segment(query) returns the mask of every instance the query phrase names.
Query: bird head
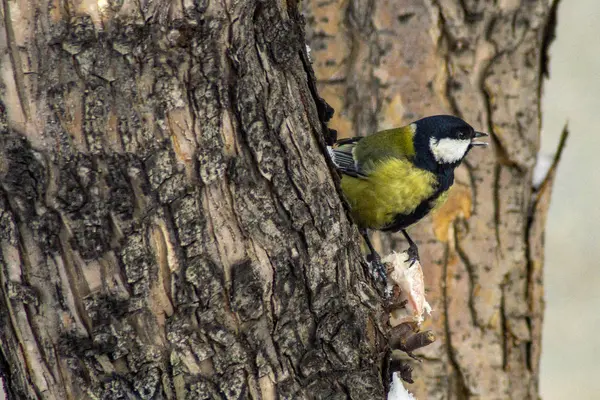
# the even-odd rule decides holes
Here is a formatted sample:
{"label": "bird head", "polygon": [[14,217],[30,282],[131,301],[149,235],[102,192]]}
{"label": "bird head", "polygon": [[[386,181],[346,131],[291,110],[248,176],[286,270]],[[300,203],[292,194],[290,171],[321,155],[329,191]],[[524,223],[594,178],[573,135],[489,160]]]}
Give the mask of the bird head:
{"label": "bird head", "polygon": [[428,157],[432,158],[437,165],[448,166],[457,166],[463,159],[472,147],[487,146],[488,143],[475,140],[488,135],[484,133],[475,131],[474,128],[460,118],[448,115],[439,115],[424,118],[415,122],[415,145],[426,152]]}

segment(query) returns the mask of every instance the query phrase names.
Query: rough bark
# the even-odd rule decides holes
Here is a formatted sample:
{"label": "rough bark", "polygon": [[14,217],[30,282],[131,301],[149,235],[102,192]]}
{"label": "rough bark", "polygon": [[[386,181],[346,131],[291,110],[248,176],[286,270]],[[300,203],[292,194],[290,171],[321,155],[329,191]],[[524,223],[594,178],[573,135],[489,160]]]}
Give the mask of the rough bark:
{"label": "rough bark", "polygon": [[[555,8],[550,0],[530,1],[521,0],[503,1],[415,0],[380,1],[362,0],[312,0],[305,3],[308,25],[308,36],[320,93],[337,111],[329,126],[338,130],[340,137],[363,135],[382,129],[403,125],[423,116],[445,113],[461,116],[478,129],[492,133],[492,145],[489,151],[473,151],[457,173],[457,181],[447,204],[440,212],[411,230],[411,235],[418,241],[429,293],[428,298],[434,309],[431,327],[440,340],[418,352],[426,360],[417,366],[414,375],[416,382],[410,389],[421,399],[462,398],[538,399],[538,383],[541,325],[543,314],[542,276],[544,223],[551,182],[544,185],[543,195],[537,192],[531,179],[539,147],[541,86],[546,67],[546,49],[552,37]],[[398,235],[380,236],[384,251],[405,249],[406,245]]]}
{"label": "rough bark", "polygon": [[347,217],[323,154],[322,123],[326,110],[315,92],[312,71],[306,55],[303,22],[294,1],[111,0],[103,1],[45,0],[3,0],[0,129],[0,368],[11,399],[166,399],[383,398],[381,375],[383,352],[380,299],[363,270],[357,232]]}

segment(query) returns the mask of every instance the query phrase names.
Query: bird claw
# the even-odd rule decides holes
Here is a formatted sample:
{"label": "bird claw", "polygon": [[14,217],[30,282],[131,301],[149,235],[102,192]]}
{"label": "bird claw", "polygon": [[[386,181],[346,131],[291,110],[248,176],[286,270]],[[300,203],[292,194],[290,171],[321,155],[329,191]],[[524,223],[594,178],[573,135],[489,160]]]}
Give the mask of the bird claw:
{"label": "bird claw", "polygon": [[408,260],[410,263],[410,267],[412,267],[416,262],[420,262],[420,259],[417,245],[416,244],[410,237],[406,231],[407,230],[401,230],[402,233],[407,241],[409,245],[409,247],[407,251],[408,256]]}

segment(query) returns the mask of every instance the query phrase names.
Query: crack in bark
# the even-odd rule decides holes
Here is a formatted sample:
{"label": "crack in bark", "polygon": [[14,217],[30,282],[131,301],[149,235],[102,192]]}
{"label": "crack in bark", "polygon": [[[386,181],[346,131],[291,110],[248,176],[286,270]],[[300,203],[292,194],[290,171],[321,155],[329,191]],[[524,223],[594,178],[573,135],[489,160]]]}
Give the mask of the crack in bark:
{"label": "crack in bark", "polygon": [[463,374],[460,365],[454,353],[454,348],[452,344],[452,337],[449,320],[451,316],[449,312],[448,273],[450,249],[448,245],[446,245],[444,259],[442,277],[442,296],[444,312],[444,327],[446,340],[445,345],[446,352],[451,364],[454,374],[458,378],[457,385],[457,389],[453,390],[452,385],[448,385],[446,394],[448,398],[452,398],[456,395],[463,396],[464,398],[468,398],[469,390],[466,382],[466,378]]}
{"label": "crack in bark", "polygon": [[13,74],[15,80],[16,88],[20,106],[26,121],[30,121],[30,116],[29,101],[27,97],[27,92],[20,54],[17,46],[16,39],[11,17],[9,4],[8,0],[2,0],[4,15],[4,21],[9,51],[9,54],[12,66]]}
{"label": "crack in bark", "polygon": [[558,9],[561,0],[552,0],[548,18],[543,31],[543,35],[541,47],[541,52],[542,56],[540,59],[540,68],[542,72],[540,75],[538,91],[538,98],[541,99],[543,86],[543,80],[550,77],[549,64],[549,58],[550,60],[549,52],[550,46],[556,37],[556,33]]}
{"label": "crack in bark", "polygon": [[508,336],[511,335],[508,324],[508,319],[506,314],[505,301],[505,294],[503,286],[501,291],[500,312],[500,319],[501,317],[500,325],[502,328],[501,342],[502,344],[502,367],[504,371],[508,366],[508,342]]}
{"label": "crack in bark", "polygon": [[464,265],[468,275],[469,279],[469,290],[470,294],[468,299],[469,309],[471,315],[473,326],[483,328],[485,327],[480,326],[478,322],[477,313],[475,306],[475,298],[474,294],[475,290],[475,285],[478,283],[479,277],[477,277],[475,273],[476,269],[471,262],[466,254],[461,247],[459,242],[455,234],[455,248],[457,253]]}
{"label": "crack in bark", "polygon": [[494,195],[493,193],[494,205],[494,215],[495,235],[496,243],[499,249],[501,246],[501,239],[500,228],[501,224],[500,207],[500,199],[501,187],[500,180],[501,172],[502,168],[503,168],[501,164],[497,164],[494,168],[493,183],[493,187]]}

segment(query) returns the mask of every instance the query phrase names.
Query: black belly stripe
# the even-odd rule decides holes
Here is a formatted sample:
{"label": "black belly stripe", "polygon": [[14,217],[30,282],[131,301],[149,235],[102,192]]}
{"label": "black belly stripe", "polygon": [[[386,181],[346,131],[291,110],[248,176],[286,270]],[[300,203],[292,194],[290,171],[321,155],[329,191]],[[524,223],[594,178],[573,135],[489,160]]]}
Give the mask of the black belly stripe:
{"label": "black belly stripe", "polygon": [[438,187],[432,196],[421,202],[413,212],[409,214],[396,214],[392,223],[380,230],[387,231],[397,232],[417,222],[426,216],[430,212],[434,205],[435,201],[438,197],[452,186],[454,176],[453,169],[449,169],[437,174]]}
{"label": "black belly stripe", "polygon": [[430,212],[433,207],[433,203],[437,197],[439,197],[440,193],[438,193],[437,196],[428,198],[427,200],[421,202],[413,212],[409,214],[396,214],[393,223],[386,227],[380,230],[385,231],[391,231],[396,232],[401,230],[417,222],[424,217]]}

